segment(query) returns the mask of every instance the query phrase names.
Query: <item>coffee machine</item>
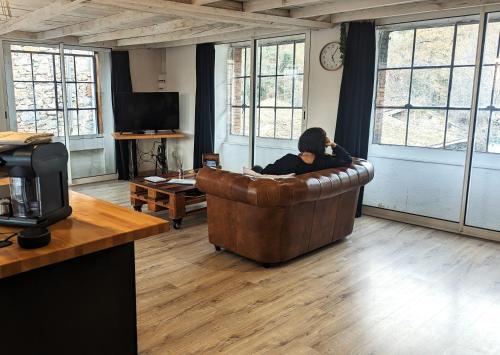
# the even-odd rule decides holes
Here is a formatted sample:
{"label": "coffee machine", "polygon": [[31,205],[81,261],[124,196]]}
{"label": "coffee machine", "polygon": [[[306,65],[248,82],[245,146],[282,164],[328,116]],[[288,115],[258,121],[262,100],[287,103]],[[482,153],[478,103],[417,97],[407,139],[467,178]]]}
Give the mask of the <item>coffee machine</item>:
{"label": "coffee machine", "polygon": [[0,224],[23,227],[46,227],[71,215],[72,210],[69,204],[67,167],[68,157],[68,151],[63,143],[47,143],[45,144],[31,145],[18,147],[11,150],[0,152],[0,172],[7,173],[9,177],[9,185],[2,186],[3,190],[0,194],[2,198],[10,197],[11,210],[7,213],[0,214]]}

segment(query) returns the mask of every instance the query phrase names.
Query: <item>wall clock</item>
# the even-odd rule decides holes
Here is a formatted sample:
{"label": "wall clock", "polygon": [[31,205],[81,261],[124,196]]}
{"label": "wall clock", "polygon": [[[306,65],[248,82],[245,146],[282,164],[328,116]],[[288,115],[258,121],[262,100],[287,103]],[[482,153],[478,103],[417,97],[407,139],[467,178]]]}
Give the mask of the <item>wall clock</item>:
{"label": "wall clock", "polygon": [[322,66],[325,70],[332,71],[338,70],[342,65],[342,60],[341,47],[340,43],[336,42],[332,42],[325,45],[322,49],[320,53],[320,62]]}

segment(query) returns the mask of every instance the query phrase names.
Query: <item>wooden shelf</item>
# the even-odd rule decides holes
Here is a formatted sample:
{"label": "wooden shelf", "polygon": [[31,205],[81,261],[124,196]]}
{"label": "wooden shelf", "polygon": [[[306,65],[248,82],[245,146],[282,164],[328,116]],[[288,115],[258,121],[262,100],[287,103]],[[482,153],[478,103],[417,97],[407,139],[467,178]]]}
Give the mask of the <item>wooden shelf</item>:
{"label": "wooden shelf", "polygon": [[184,138],[185,136],[182,132],[170,133],[165,133],[137,134],[117,132],[112,133],[115,140],[137,140],[160,139],[164,138],[169,139],[175,139]]}

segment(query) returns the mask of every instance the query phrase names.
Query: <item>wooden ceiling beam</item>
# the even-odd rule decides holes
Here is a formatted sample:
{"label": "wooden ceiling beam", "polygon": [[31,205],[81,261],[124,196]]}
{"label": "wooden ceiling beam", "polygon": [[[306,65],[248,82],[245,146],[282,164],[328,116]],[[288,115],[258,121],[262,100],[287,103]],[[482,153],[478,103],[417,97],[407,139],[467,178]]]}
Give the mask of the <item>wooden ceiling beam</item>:
{"label": "wooden ceiling beam", "polygon": [[221,0],[192,0],[191,4],[199,6],[207,5],[219,2]]}
{"label": "wooden ceiling beam", "polygon": [[[215,42],[230,42],[243,41],[248,40],[249,37],[253,37],[269,35],[283,33],[283,30],[273,29],[254,29],[248,30],[244,30],[226,34],[218,34],[207,36],[178,40],[170,41],[162,43],[158,43],[147,46],[149,48],[166,48],[190,45],[202,43]],[[138,46],[138,48],[142,48],[145,46]]]}
{"label": "wooden ceiling beam", "polygon": [[242,25],[213,24],[206,25],[165,34],[156,34],[156,35],[119,40],[117,42],[117,47],[140,45],[165,42],[176,40],[188,39],[213,35],[219,35],[243,30],[246,28],[250,28]]}
{"label": "wooden ceiling beam", "polygon": [[325,22],[306,20],[264,14],[248,13],[240,11],[218,8],[207,6],[200,6],[175,2],[166,0],[142,0],[140,3],[132,0],[89,0],[91,3],[109,5],[130,10],[143,11],[161,14],[174,15],[185,17],[198,18],[204,20],[210,20],[216,22],[221,22],[253,26],[262,26],[266,27],[290,29],[297,28],[331,28],[333,24]]}
{"label": "wooden ceiling beam", "polygon": [[245,12],[258,12],[286,7],[295,6],[307,6],[305,5],[315,4],[320,2],[320,0],[249,0],[242,4]]}
{"label": "wooden ceiling beam", "polygon": [[57,0],[45,6],[30,12],[25,15],[13,18],[1,24],[0,25],[0,35],[2,35],[15,31],[23,29],[26,26],[32,26],[37,23],[40,23],[44,21],[75,10],[83,5],[88,0]]}
{"label": "wooden ceiling beam", "polygon": [[[327,3],[293,9],[290,10],[291,17],[296,18],[305,18],[338,13],[372,9],[389,6],[412,4],[418,6],[418,3],[426,0],[352,0],[348,1],[340,0],[335,0]],[[432,1],[438,3],[444,0]]]}
{"label": "wooden ceiling beam", "polygon": [[207,22],[193,19],[178,19],[150,26],[145,26],[136,28],[126,29],[91,35],[80,37],[80,43],[85,44],[120,39],[149,36],[157,34],[164,34],[170,32],[182,30],[207,24]]}
{"label": "wooden ceiling beam", "polygon": [[444,1],[427,0],[416,3],[411,3],[393,6],[388,6],[371,9],[333,14],[332,17],[332,23],[339,23],[351,21],[366,20],[419,14],[454,10],[458,9],[471,8],[488,5],[493,5],[500,4],[500,0],[469,0],[465,1],[461,0],[452,0]]}
{"label": "wooden ceiling beam", "polygon": [[121,25],[128,22],[145,20],[157,16],[154,14],[141,12],[125,11],[118,14],[104,17],[72,25],[62,27],[37,33],[37,39],[43,40],[57,38],[77,34],[90,32],[97,33],[107,28],[110,28]]}

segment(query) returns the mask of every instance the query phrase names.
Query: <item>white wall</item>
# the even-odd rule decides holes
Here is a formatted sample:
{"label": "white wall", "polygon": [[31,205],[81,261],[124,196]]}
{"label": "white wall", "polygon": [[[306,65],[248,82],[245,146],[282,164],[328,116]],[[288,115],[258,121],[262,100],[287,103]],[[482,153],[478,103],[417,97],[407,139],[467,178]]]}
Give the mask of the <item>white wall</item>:
{"label": "white wall", "polygon": [[175,149],[180,153],[183,159],[183,169],[191,169],[193,165],[194,139],[195,113],[196,79],[196,46],[191,45],[181,47],[167,48],[165,61],[166,63],[166,82],[167,91],[172,91],[179,92],[180,108],[180,131],[186,135],[186,138],[173,141],[169,146],[169,165],[171,169],[176,169],[172,158],[171,152]]}
{"label": "white wall", "polygon": [[311,31],[310,45],[309,86],[309,92],[307,108],[307,127],[320,127],[324,128],[330,137],[334,137],[342,76],[342,68],[336,71],[327,71],[320,66],[319,58],[321,49],[328,43],[334,41],[340,42],[340,26],[336,26],[335,28],[315,31]]}
{"label": "white wall", "polygon": [[[163,50],[159,49],[137,49],[129,51],[130,71],[133,90],[135,92],[154,92],[158,91],[158,76],[163,71],[162,62]],[[152,150],[153,146],[153,141],[147,140],[142,141],[138,141],[138,157],[144,156],[141,152],[148,152]],[[154,170],[154,164],[151,158],[146,158],[151,161],[142,161],[138,158],[138,167],[139,171]]]}
{"label": "white wall", "polygon": [[[183,169],[190,169],[193,165],[195,100],[196,88],[196,75],[195,71],[196,45],[163,49],[147,49],[131,50],[129,55],[132,84],[134,92],[151,92],[158,91],[158,76],[166,72],[166,91],[179,92],[180,108],[180,131],[186,135],[185,139],[167,141],[169,170],[174,170],[178,168],[175,164],[172,157],[172,151],[176,148],[183,158]],[[153,146],[153,141],[141,141],[138,147],[140,152],[150,152]],[[139,171],[154,170],[154,162],[139,161]]]}
{"label": "white wall", "polygon": [[162,71],[162,60],[163,50],[159,49],[138,49],[129,51],[130,70],[133,89],[134,92],[153,92],[158,91],[158,76]]}

